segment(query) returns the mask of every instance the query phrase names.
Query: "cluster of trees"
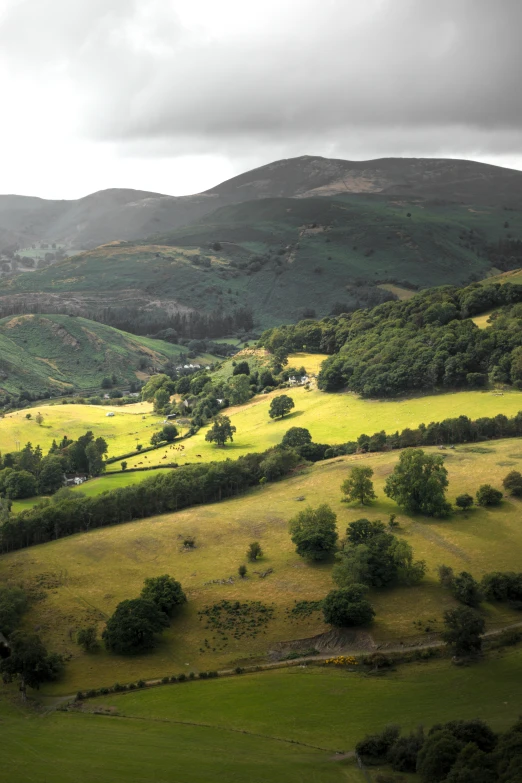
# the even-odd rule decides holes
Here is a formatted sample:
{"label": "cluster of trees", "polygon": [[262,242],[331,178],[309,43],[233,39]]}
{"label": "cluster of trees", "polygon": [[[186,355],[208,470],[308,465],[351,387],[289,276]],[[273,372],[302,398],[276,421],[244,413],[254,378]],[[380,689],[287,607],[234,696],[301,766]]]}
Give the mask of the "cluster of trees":
{"label": "cluster of trees", "polygon": [[518,720],[512,728],[498,736],[482,719],[455,720],[442,724],[436,724],[426,733],[421,727],[407,735],[401,735],[399,726],[389,725],[380,733],[367,736],[356,745],[356,751],[365,764],[372,765],[389,764],[394,771],[401,773],[417,773],[423,783],[513,783],[518,783],[522,778],[522,719]]}
{"label": "cluster of trees", "polygon": [[104,455],[108,452],[107,442],[101,437],[95,438],[90,430],[76,440],[65,437],[58,444],[54,439],[48,454],[44,456],[40,446],[33,447],[29,441],[19,452],[9,452],[0,457],[0,496],[13,500],[21,498],[31,497],[37,494],[53,494],[62,486],[64,473],[71,472],[87,473],[92,476],[99,476],[105,469]]}
{"label": "cluster of trees", "polygon": [[[175,414],[181,417],[191,417],[193,428],[198,428],[206,424],[223,410],[231,405],[242,405],[257,393],[269,391],[286,382],[290,373],[305,373],[305,369],[288,368],[283,370],[282,366],[270,369],[252,370],[247,361],[240,361],[234,367],[232,375],[228,379],[212,376],[204,369],[190,376],[185,375],[175,380],[166,373],[154,374],[141,391],[142,399],[153,403],[155,412],[162,415]],[[272,418],[283,417],[294,407],[294,401],[287,395],[280,395],[272,400],[269,414]],[[179,395],[182,400],[170,402],[173,394]]]}
{"label": "cluster of trees", "polygon": [[472,608],[477,608],[483,600],[506,603],[513,609],[522,610],[522,574],[514,572],[495,572],[487,573],[479,583],[470,573],[465,571],[455,574],[452,568],[442,564],[438,569],[440,584],[451,591],[454,597],[462,603]]}
{"label": "cluster of trees", "polygon": [[289,523],[289,532],[298,554],[311,562],[321,561],[335,556],[338,561],[333,570],[333,578],[339,589],[330,592],[323,603],[323,610],[325,621],[337,626],[351,626],[369,623],[373,618],[375,612],[365,596],[370,587],[388,587],[398,584],[414,585],[421,581],[426,571],[425,561],[414,561],[412,547],[404,540],[399,539],[388,531],[382,522],[359,519],[348,526],[342,549],[338,550],[337,516],[328,504],[322,504],[316,508],[308,507],[296,515]]}
{"label": "cluster of trees", "polygon": [[126,655],[140,653],[155,646],[158,636],[169,624],[169,619],[187,600],[180,583],[168,575],[146,579],[140,597],[133,599],[129,599],[119,603],[107,623],[102,635],[106,648],[113,653]]}
{"label": "cluster of trees", "polygon": [[229,460],[217,463],[193,464],[150,477],[136,485],[117,489],[91,498],[65,492],[65,497],[53,497],[54,502],[46,500],[32,509],[6,517],[0,527],[0,552],[6,552],[53,540],[86,530],[118,524],[163,513],[176,511],[190,506],[218,501],[238,494],[250,487],[266,481],[275,481],[292,471],[302,461],[295,450],[275,448],[262,453],[245,455],[234,461]]}
{"label": "cluster of trees", "polygon": [[[508,284],[474,285],[462,289],[446,286],[421,292],[408,301],[388,302],[371,309],[315,321],[309,320],[268,330],[261,337],[259,344],[275,354],[279,351],[313,350],[333,354],[324,363],[318,378],[319,387],[329,392],[346,387],[367,397],[389,397],[413,390],[431,390],[437,388],[481,388],[490,380],[522,387],[522,287]],[[502,307],[489,330],[480,330],[470,318],[496,307]]]}
{"label": "cluster of trees", "polygon": [[406,585],[415,585],[421,582],[426,572],[426,561],[414,561],[412,548],[405,539],[400,539],[387,530],[382,521],[373,521],[363,518],[350,523],[346,531],[346,538],[343,549],[335,555],[338,561],[333,571],[333,579],[341,587],[346,587],[353,583],[382,588],[399,584]]}

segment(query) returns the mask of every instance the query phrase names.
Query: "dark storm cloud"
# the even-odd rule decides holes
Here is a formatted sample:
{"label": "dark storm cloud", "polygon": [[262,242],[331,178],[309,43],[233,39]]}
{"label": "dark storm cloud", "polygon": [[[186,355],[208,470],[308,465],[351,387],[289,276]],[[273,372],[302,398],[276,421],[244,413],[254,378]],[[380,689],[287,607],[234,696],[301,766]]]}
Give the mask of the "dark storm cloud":
{"label": "dark storm cloud", "polygon": [[71,81],[81,99],[83,127],[91,138],[116,141],[130,149],[140,148],[151,154],[247,150],[252,145],[289,154],[300,146],[371,149],[395,154],[408,149],[431,152],[453,144],[455,151],[478,148],[496,153],[521,150],[522,100],[520,86],[522,7],[520,0],[360,0],[283,0],[278,4],[223,4],[231,22],[216,34],[184,24],[179,9],[183,4],[162,0],[13,0],[0,28],[0,49],[6,55],[51,76],[58,71]]}

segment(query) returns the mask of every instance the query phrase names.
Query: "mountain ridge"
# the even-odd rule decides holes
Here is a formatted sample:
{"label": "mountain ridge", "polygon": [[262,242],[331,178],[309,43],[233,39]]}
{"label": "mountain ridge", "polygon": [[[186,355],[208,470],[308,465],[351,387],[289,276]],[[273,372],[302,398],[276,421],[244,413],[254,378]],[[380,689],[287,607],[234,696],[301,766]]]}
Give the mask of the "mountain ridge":
{"label": "mountain ridge", "polygon": [[352,161],[314,156],[301,156],[271,162],[231,178],[203,192],[184,196],[176,196],[130,188],[111,188],[95,192],[74,200],[48,200],[32,196],[0,195],[0,259],[6,266],[3,272],[30,271],[32,258],[42,265],[53,262],[51,251],[45,260],[46,244],[58,246],[61,257],[113,241],[126,241],[149,237],[188,225],[223,206],[263,198],[306,198],[316,196],[377,193],[412,198],[434,199],[522,209],[522,172],[479,162],[444,158],[383,158],[366,161]]}

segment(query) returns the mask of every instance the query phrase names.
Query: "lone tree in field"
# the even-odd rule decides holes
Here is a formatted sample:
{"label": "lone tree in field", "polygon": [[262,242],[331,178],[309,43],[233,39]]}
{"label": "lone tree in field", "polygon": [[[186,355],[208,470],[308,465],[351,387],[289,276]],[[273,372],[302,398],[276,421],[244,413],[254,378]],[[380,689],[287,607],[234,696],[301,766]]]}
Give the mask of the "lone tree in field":
{"label": "lone tree in field", "polygon": [[488,484],[483,484],[476,493],[477,505],[482,506],[497,506],[501,504],[503,495],[501,491],[497,490]]}
{"label": "lone tree in field", "polygon": [[283,394],[273,398],[270,405],[269,414],[270,418],[274,419],[278,418],[282,418],[288,414],[295,406],[293,399],[287,395]]}
{"label": "lone tree in field", "polygon": [[522,496],[522,474],[518,471],[510,471],[503,480],[504,489],[508,491],[512,496],[518,497]]}
{"label": "lone tree in field", "polygon": [[456,506],[463,511],[468,510],[473,505],[474,501],[472,496],[467,493],[465,493],[458,496],[455,501]]}
{"label": "lone tree in field", "polygon": [[214,418],[212,427],[207,432],[204,439],[209,442],[215,442],[217,446],[224,447],[227,440],[233,441],[233,435],[236,431],[236,427],[232,425],[229,417],[220,414]]}
{"label": "lone tree in field", "polygon": [[140,598],[126,600],[118,604],[114,613],[108,621],[102,637],[108,650],[117,654],[136,654],[154,647],[157,634],[169,625],[167,615],[152,601]]}
{"label": "lone tree in field", "polygon": [[253,541],[249,546],[247,553],[247,557],[250,562],[255,562],[258,558],[262,557],[263,553],[261,546],[258,541]]}
{"label": "lone tree in field", "polygon": [[289,528],[291,538],[296,547],[296,551],[300,556],[313,561],[319,561],[327,558],[335,551],[338,535],[336,527],[336,515],[327,504],[322,504],[315,509],[308,507],[299,513],[290,521]]}
{"label": "lone tree in field", "polygon": [[35,417],[35,419],[36,423],[40,426],[43,424],[44,420],[44,419],[43,415],[39,412],[38,412]]}
{"label": "lone tree in field", "polygon": [[444,466],[442,455],[427,454],[421,449],[407,449],[401,453],[399,462],[395,467],[393,473],[388,477],[385,487],[385,494],[396,501],[398,505],[408,512],[415,514],[419,513],[428,516],[446,516],[451,510],[451,506],[445,499],[445,492],[448,485],[447,471]]}
{"label": "lone tree in field", "polygon": [[461,607],[453,610],[449,610],[444,613],[444,618],[445,630],[442,635],[443,640],[450,646],[452,646],[456,655],[461,656],[476,654],[481,650],[482,642],[481,637],[485,629],[485,621],[477,611],[468,607]]}
{"label": "lone tree in field", "polygon": [[364,505],[376,498],[371,478],[373,475],[373,468],[366,466],[357,466],[352,468],[350,475],[341,486],[341,490],[347,497],[348,502],[352,502],[356,501]]}
{"label": "lone tree in field", "polygon": [[175,609],[188,601],[180,583],[168,575],[164,575],[145,579],[144,586],[141,593],[141,598],[152,602],[167,615],[171,615]]}
{"label": "lone tree in field", "polygon": [[63,667],[63,659],[58,654],[48,654],[39,636],[18,631],[10,635],[10,656],[0,662],[0,673],[5,683],[18,679],[21,693],[24,701],[27,686],[38,690],[41,683],[57,679]]}
{"label": "lone tree in field", "polygon": [[298,448],[301,446],[308,444],[312,442],[312,437],[308,429],[299,427],[291,427],[285,434],[280,444],[284,447],[293,448]]}
{"label": "lone tree in field", "polygon": [[347,627],[363,625],[371,622],[375,614],[374,610],[370,603],[365,597],[368,589],[365,585],[357,584],[353,584],[349,586],[338,590],[331,591],[326,597],[323,602],[323,613],[325,622],[338,627]]}

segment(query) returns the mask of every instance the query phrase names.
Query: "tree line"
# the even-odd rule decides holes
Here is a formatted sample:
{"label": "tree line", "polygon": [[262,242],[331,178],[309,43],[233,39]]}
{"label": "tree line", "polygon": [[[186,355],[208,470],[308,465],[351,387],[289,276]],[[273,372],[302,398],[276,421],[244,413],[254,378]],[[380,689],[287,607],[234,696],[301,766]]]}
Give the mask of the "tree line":
{"label": "tree line", "polygon": [[87,318],[134,334],[153,336],[162,331],[169,330],[168,338],[171,342],[173,336],[199,340],[226,336],[240,332],[250,332],[254,325],[252,310],[245,307],[239,307],[230,312],[215,309],[211,312],[202,312],[196,311],[171,314],[159,309],[154,312],[130,307],[107,307],[92,309],[59,303],[39,302],[31,298],[0,303],[0,318],[30,313],[62,314]]}
{"label": "tree line", "polygon": [[[331,392],[345,387],[366,397],[391,397],[414,390],[426,391],[441,388],[483,388],[491,381],[522,387],[522,286],[507,284],[474,285],[463,288],[445,286],[421,292],[409,300],[388,302],[369,310],[359,310],[354,313],[325,318],[320,321],[308,320],[267,330],[261,336],[259,344],[275,355],[304,350],[323,352],[331,355],[323,364],[318,377],[319,388]],[[470,318],[495,308],[502,308],[493,316],[491,328],[479,329]]]}
{"label": "tree line", "polygon": [[4,514],[4,519],[0,527],[0,552],[7,552],[58,539],[79,532],[123,523],[164,513],[174,512],[190,506],[214,502],[237,495],[252,486],[258,485],[262,481],[274,481],[291,472],[301,460],[296,451],[285,449],[272,449],[265,452],[246,455],[234,461],[228,460],[219,463],[193,464],[150,477],[136,485],[113,490],[92,498],[71,496],[44,501],[32,509],[14,515]]}

